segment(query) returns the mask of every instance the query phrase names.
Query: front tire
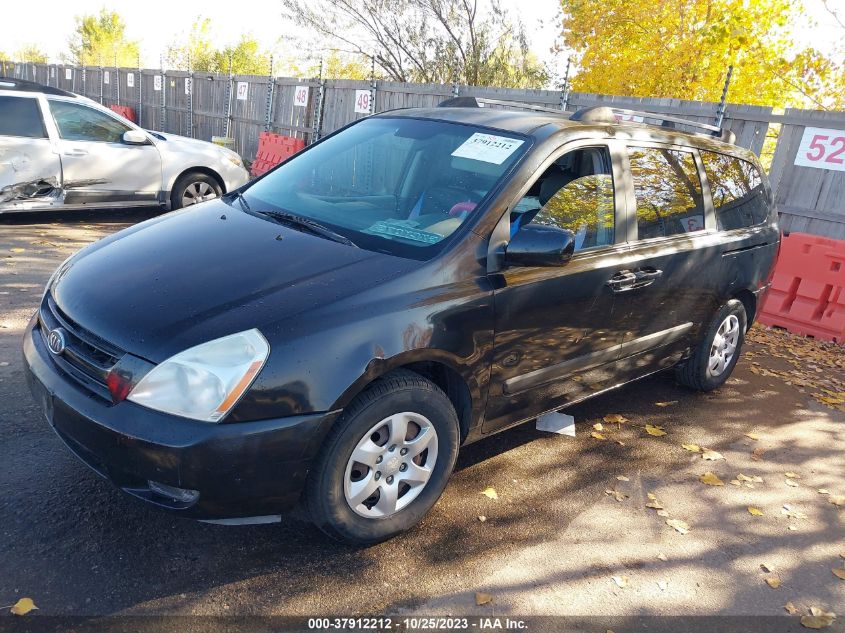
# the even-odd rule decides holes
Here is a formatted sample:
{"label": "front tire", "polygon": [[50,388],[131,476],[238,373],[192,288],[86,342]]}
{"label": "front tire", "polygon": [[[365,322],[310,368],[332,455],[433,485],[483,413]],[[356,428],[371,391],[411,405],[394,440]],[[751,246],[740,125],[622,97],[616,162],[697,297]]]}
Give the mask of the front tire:
{"label": "front tire", "polygon": [[420,521],[441,495],[454,467],[460,442],[459,426],[454,407],[441,389],[418,374],[405,370],[397,370],[378,380],[352,402],[326,438],[323,448],[313,465],[305,490],[305,504],[314,524],[334,539],[356,545],[368,545],[388,539],[410,528]]}
{"label": "front tire", "polygon": [[680,383],[695,390],[708,391],[718,388],[729,378],[739,358],[747,326],[747,318],[743,303],[737,300],[729,300],[718,312],[707,329],[704,336],[688,360],[677,369],[676,376]]}
{"label": "front tire", "polygon": [[182,175],[175,183],[171,193],[171,209],[173,210],[221,197],[222,189],[219,183],[214,177],[201,172],[193,171]]}

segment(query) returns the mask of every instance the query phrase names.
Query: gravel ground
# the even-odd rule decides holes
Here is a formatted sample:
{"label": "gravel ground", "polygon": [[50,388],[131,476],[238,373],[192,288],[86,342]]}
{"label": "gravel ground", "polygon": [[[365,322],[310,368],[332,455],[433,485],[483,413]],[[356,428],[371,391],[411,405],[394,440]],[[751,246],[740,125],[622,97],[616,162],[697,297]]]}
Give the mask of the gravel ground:
{"label": "gravel ground", "polygon": [[[801,615],[813,606],[845,615],[845,584],[830,571],[845,564],[845,509],[830,502],[845,493],[845,412],[820,400],[799,376],[843,372],[842,349],[810,343],[808,363],[788,363],[778,350],[791,344],[789,337],[764,333],[753,337],[730,382],[717,392],[699,395],[675,386],[671,373],[658,375],[567,410],[577,420],[577,438],[543,434],[527,424],[466,448],[443,498],[418,528],[389,542],[363,550],[338,545],[296,517],[286,517],[281,525],[223,527],[174,518],[126,497],[81,465],[51,432],[25,386],[19,340],[50,273],[70,252],[148,216],[130,211],[116,215],[0,217],[0,605],[9,605],[24,595],[34,599],[42,614],[93,615],[116,614],[293,615],[404,613],[612,615],[785,615],[789,601]],[[690,443],[718,452],[724,459],[710,460],[681,446]],[[726,485],[706,486],[698,478],[711,471]],[[602,422],[606,414],[620,414],[629,421],[622,424]],[[675,518],[690,528],[685,535],[665,523]],[[660,426],[667,435],[649,436],[644,425]],[[591,437],[594,424],[602,424],[604,440]],[[476,605],[478,592],[491,595],[489,603]],[[740,473],[753,480],[730,484]],[[492,487],[498,499],[480,494]]]}

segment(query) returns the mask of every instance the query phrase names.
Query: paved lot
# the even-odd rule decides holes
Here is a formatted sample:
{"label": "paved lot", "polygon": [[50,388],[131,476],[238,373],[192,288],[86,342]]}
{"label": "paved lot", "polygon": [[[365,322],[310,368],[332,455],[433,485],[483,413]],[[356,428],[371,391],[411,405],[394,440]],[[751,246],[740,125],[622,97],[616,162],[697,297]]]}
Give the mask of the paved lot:
{"label": "paved lot", "polygon": [[[29,595],[48,614],[214,614],[434,613],[658,615],[729,614],[785,615],[788,601],[804,614],[811,605],[845,615],[845,584],[830,571],[845,564],[845,509],[830,502],[845,494],[845,413],[840,403],[845,364],[843,349],[799,341],[776,333],[757,332],[729,385],[709,395],[696,394],[676,387],[670,374],[656,376],[568,410],[577,418],[577,439],[543,434],[526,425],[466,448],[446,493],[422,525],[408,534],[366,550],[335,545],[298,518],[287,518],[280,526],[222,527],[181,520],[153,510],[121,494],[77,462],[51,432],[26,390],[20,358],[20,336],[50,273],[71,251],[146,216],[128,212],[105,222],[100,216],[0,218],[0,606]],[[694,444],[720,453],[724,459],[710,460],[681,446]],[[709,470],[726,484],[708,487],[698,479]],[[629,420],[621,425],[601,421],[606,414],[620,414]],[[665,523],[675,518],[688,524],[685,535]],[[476,591],[493,595],[490,604],[476,606]],[[645,424],[661,426],[667,435],[649,436]],[[590,436],[596,423],[603,424],[604,441]],[[763,481],[732,482],[740,474]],[[668,516],[659,516],[650,492]],[[498,500],[480,493],[494,487]],[[767,586],[765,579],[779,579],[779,588]]]}

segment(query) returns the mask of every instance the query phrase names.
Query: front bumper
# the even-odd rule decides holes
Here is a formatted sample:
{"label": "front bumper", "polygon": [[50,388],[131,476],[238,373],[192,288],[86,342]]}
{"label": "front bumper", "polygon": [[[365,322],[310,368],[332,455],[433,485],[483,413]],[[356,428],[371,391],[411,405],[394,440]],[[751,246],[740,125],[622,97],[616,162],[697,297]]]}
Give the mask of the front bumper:
{"label": "front bumper", "polygon": [[[128,493],[162,508],[196,519],[227,519],[277,514],[295,504],[303,488],[311,460],[319,448],[320,440],[339,412],[320,413],[260,421],[218,424],[198,422],[154,411],[126,401],[113,405],[85,391],[62,374],[34,327],[37,321],[33,319],[25,332],[23,346],[27,381],[53,429],[75,455],[95,471]],[[150,489],[149,481],[200,492],[198,498],[188,504]]]}

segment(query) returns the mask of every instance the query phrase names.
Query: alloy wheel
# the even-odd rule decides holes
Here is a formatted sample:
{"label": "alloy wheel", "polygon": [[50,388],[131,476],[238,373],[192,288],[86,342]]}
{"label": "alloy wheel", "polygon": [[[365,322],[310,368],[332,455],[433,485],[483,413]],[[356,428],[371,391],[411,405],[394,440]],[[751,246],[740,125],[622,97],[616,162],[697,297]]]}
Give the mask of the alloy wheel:
{"label": "alloy wheel", "polygon": [[707,375],[711,377],[717,377],[721,375],[730,364],[736,352],[740,333],[740,326],[738,318],[734,315],[730,314],[723,321],[720,325],[714,337],[711,347],[708,362],[707,371]]}
{"label": "alloy wheel", "polygon": [[200,181],[189,184],[185,189],[182,196],[182,207],[198,203],[217,198],[217,194],[213,187],[206,182]]}

